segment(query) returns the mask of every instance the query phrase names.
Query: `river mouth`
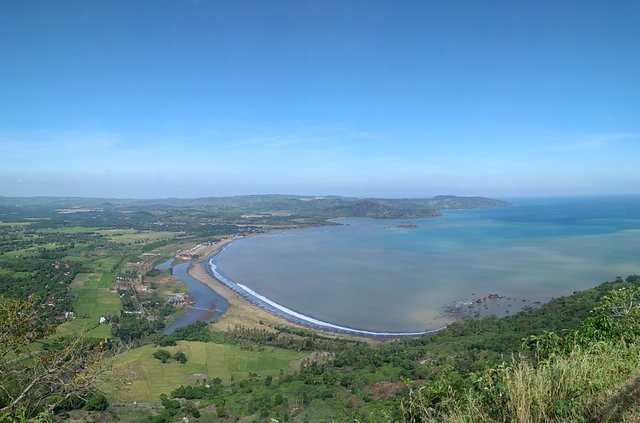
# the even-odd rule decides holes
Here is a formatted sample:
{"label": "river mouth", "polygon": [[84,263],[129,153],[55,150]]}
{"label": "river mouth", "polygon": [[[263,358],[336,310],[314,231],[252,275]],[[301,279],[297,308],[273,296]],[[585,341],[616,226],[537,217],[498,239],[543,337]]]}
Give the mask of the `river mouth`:
{"label": "river mouth", "polygon": [[210,322],[221,316],[228,309],[228,300],[216,292],[210,287],[189,275],[188,269],[192,262],[184,262],[172,266],[170,260],[161,265],[165,269],[172,268],[172,274],[184,282],[188,287],[187,297],[194,303],[186,305],[183,313],[169,326],[164,330],[164,334],[170,334],[177,329],[199,321]]}
{"label": "river mouth", "polygon": [[[287,314],[290,320],[302,319],[309,326],[340,331],[356,330],[362,333],[418,334],[440,328],[456,320],[493,315],[500,317],[537,306],[553,297],[587,288],[620,275],[638,273],[640,240],[640,201],[635,197],[630,199],[548,200],[514,201],[514,207],[501,209],[452,211],[437,219],[406,220],[343,219],[343,225],[294,230],[245,238],[233,242],[210,260],[209,267],[215,266],[214,277],[235,283],[245,298],[259,299],[264,307],[277,314]],[[619,216],[619,210],[633,210],[623,216]]]}

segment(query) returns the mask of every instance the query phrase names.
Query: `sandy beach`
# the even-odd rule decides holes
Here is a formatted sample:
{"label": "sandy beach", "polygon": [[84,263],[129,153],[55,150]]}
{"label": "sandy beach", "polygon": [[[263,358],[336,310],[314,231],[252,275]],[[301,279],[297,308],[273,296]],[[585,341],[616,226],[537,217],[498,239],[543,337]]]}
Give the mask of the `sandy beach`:
{"label": "sandy beach", "polygon": [[226,244],[238,238],[237,236],[232,238],[225,238],[203,250],[202,259],[197,261],[193,261],[187,272],[193,277],[211,288],[227,299],[229,306],[226,312],[214,323],[218,329],[226,330],[234,328],[237,325],[254,328],[269,329],[273,326],[278,325],[282,325],[297,326],[283,318],[271,314],[259,307],[251,303],[211,276],[206,267],[211,256],[215,254]]}
{"label": "sandy beach", "polygon": [[273,327],[282,325],[310,330],[329,336],[337,337],[365,339],[371,342],[371,338],[355,336],[356,335],[334,333],[296,324],[280,316],[273,314],[258,306],[253,304],[211,276],[207,269],[209,258],[225,245],[239,237],[233,237],[223,239],[209,246],[203,252],[201,260],[193,261],[188,270],[189,275],[211,288],[222,296],[226,298],[229,303],[228,309],[214,324],[217,329],[225,331],[230,330],[239,325],[248,328],[256,328],[274,331]]}

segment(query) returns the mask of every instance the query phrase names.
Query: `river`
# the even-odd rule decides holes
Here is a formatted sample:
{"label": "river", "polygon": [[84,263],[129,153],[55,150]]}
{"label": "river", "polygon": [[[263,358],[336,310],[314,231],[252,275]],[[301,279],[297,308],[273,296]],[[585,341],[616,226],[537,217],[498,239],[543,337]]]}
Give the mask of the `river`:
{"label": "river", "polygon": [[191,263],[190,261],[181,263],[176,265],[172,265],[173,259],[171,259],[158,265],[154,268],[161,270],[172,268],[172,274],[188,285],[188,295],[195,300],[195,304],[186,307],[182,315],[164,330],[164,334],[169,334],[177,329],[199,321],[209,322],[221,316],[228,309],[228,301],[208,286],[189,275],[187,271]]}

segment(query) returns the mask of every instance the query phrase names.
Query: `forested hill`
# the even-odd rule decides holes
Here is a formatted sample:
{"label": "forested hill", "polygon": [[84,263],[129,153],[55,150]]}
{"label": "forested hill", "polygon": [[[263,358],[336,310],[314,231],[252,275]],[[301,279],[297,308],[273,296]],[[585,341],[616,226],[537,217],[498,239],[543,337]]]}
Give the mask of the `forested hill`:
{"label": "forested hill", "polygon": [[70,220],[80,214],[84,216],[95,216],[91,219],[122,217],[128,220],[135,215],[144,220],[177,212],[188,212],[214,217],[224,217],[228,219],[254,219],[286,221],[296,219],[309,219],[315,221],[339,217],[410,218],[438,216],[440,210],[453,209],[486,208],[508,206],[509,202],[481,197],[436,196],[432,198],[394,199],[362,198],[331,196],[253,195],[249,196],[217,197],[190,199],[180,199],[174,198],[149,200],[66,197],[0,197],[0,220],[12,220],[22,216],[26,218],[49,218],[62,215]]}

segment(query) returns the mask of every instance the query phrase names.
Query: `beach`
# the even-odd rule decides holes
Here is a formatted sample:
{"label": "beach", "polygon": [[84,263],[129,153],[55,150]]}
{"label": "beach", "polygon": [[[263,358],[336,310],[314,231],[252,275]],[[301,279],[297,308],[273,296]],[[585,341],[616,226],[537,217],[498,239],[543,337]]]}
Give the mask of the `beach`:
{"label": "beach", "polygon": [[[225,245],[240,237],[234,237],[230,238],[225,238],[207,247],[201,260],[193,261],[188,270],[188,274],[209,287],[227,299],[229,306],[225,313],[214,323],[217,329],[225,331],[234,329],[237,326],[242,326],[248,328],[256,328],[274,331],[274,327],[283,325],[306,329],[311,329],[305,326],[296,324],[280,316],[275,315],[252,303],[213,277],[211,275],[207,269],[210,257],[215,254]],[[340,334],[330,333],[333,336],[345,336]]]}
{"label": "beach", "polygon": [[304,329],[311,330],[328,335],[352,338],[393,338],[407,336],[417,336],[438,331],[443,328],[419,332],[381,332],[356,329],[321,321],[289,309],[276,303],[254,292],[247,287],[235,283],[230,287],[227,280],[221,281],[216,277],[217,273],[209,268],[211,258],[232,241],[241,237],[230,237],[221,240],[207,247],[203,254],[206,259],[192,262],[188,270],[188,274],[209,287],[227,300],[229,305],[226,311],[215,323],[216,327],[223,330],[230,330],[238,326],[271,330],[278,326],[284,325]]}
{"label": "beach", "polygon": [[[208,268],[211,257],[216,254],[227,244],[242,237],[235,237],[225,238],[207,247],[202,254],[204,258],[192,262],[186,273],[215,291],[227,300],[229,304],[224,314],[213,323],[218,330],[229,331],[239,326],[247,328],[260,329],[275,332],[277,326],[285,326],[312,331],[326,336],[365,340],[369,342],[377,342],[383,338],[387,339],[397,337],[393,335],[360,334],[356,332],[343,332],[331,330],[326,330],[317,326],[296,323],[279,314],[273,313],[262,307],[253,303],[218,280],[210,273]],[[398,337],[403,336],[398,333]]]}

